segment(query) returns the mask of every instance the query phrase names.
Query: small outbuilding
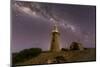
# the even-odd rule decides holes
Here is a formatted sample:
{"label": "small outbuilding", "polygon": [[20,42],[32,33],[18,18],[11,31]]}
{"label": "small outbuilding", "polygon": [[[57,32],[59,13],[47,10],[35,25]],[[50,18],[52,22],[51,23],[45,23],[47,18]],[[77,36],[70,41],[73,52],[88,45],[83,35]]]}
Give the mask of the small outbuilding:
{"label": "small outbuilding", "polygon": [[70,46],[70,50],[84,50],[84,48],[82,44],[77,42],[72,42]]}

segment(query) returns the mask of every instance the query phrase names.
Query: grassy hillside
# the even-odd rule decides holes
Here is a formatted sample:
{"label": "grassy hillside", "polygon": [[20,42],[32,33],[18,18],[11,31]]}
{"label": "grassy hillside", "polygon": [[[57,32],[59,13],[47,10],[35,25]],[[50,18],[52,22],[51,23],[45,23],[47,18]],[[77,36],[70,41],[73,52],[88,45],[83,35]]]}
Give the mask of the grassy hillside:
{"label": "grassy hillside", "polygon": [[[65,63],[73,62],[86,61],[95,61],[96,59],[96,57],[95,48],[89,48],[82,51],[78,50],[72,50],[57,52],[52,53],[54,52],[43,52],[39,55],[38,56],[23,62],[17,63],[15,64],[20,65],[34,64],[43,64],[56,63],[62,63],[67,62]],[[57,56],[58,57],[58,61],[60,62],[56,62],[57,60]]]}

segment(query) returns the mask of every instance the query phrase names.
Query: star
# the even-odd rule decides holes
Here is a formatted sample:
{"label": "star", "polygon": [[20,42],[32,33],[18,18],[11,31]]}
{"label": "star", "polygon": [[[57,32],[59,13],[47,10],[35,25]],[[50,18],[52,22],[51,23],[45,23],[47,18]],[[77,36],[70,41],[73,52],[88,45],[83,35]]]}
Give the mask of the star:
{"label": "star", "polygon": [[14,16],[18,17],[20,15],[17,14]]}

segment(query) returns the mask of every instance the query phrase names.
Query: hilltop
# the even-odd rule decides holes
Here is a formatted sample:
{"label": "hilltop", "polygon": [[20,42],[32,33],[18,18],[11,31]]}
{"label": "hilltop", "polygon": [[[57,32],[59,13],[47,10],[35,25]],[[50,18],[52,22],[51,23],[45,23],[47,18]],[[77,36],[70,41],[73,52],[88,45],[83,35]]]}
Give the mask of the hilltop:
{"label": "hilltop", "polygon": [[96,49],[94,48],[87,48],[87,49],[80,51],[82,50],[70,50],[66,51],[54,52],[49,52],[47,51],[43,52],[39,55],[26,61],[18,63],[15,64],[17,65],[21,65],[34,64],[45,64],[58,63],[64,63],[75,62],[88,61],[95,61],[96,59]]}

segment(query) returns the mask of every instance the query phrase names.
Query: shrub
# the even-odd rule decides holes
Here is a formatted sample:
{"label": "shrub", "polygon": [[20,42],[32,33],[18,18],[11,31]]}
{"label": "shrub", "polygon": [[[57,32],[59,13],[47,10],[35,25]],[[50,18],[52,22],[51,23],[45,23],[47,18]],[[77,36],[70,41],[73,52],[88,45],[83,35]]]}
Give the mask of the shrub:
{"label": "shrub", "polygon": [[17,55],[13,57],[13,63],[21,62],[32,58],[37,56],[43,51],[39,48],[31,48],[29,49],[25,49],[16,54]]}

